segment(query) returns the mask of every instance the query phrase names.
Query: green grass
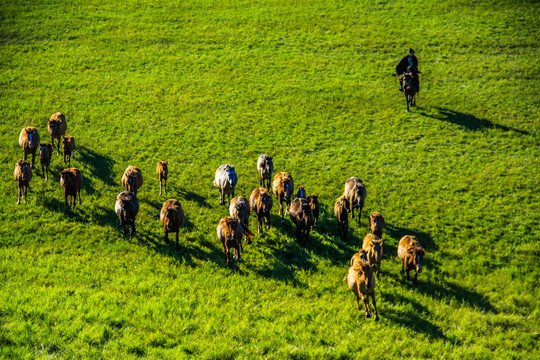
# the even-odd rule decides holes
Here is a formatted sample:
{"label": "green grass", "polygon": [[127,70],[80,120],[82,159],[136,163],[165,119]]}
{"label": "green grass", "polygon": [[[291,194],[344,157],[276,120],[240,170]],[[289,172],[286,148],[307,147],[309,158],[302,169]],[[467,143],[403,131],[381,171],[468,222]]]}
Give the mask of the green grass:
{"label": "green grass", "polygon": [[[0,163],[0,357],[13,358],[273,358],[277,359],[422,358],[538,358],[539,310],[539,115],[539,4],[526,1],[260,1],[77,1],[5,1],[0,4]],[[275,206],[268,235],[244,246],[243,261],[229,270],[214,231],[220,218],[229,214],[212,183],[216,167],[227,162],[235,165],[240,179],[236,193],[247,197],[258,184],[255,161],[264,152],[274,156],[276,171],[286,171],[310,193],[318,193],[324,211],[305,251],[296,244],[292,223],[281,223]],[[26,204],[17,205],[13,168],[22,153],[17,140],[22,126],[35,126],[47,142],[46,121],[55,111],[62,111],[78,146],[72,164],[83,171],[82,206],[66,212],[59,180],[61,157],[53,157],[51,179],[46,183],[36,169]],[[364,319],[343,279],[349,259],[368,232],[367,217],[373,211],[381,212],[386,220],[382,274],[376,293],[381,322]],[[139,193],[138,235],[132,239],[123,238],[113,208],[123,171],[129,164],[141,168],[146,181]],[[361,227],[352,224],[348,241],[337,239],[333,205],[349,176],[358,176],[366,183],[368,194]],[[408,114],[392,70],[410,46],[416,50],[423,75],[417,108]],[[429,252],[417,286],[401,278],[395,247],[405,234],[417,235]],[[178,198],[187,217],[178,249],[164,242],[158,212],[167,198]],[[158,160],[170,161],[169,192],[160,198],[155,170]]]}

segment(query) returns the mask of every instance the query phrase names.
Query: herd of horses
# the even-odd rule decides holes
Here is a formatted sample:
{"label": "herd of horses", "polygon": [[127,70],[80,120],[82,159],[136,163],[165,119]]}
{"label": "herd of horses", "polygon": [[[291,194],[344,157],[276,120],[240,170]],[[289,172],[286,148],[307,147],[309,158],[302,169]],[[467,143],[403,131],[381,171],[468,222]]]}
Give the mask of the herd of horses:
{"label": "herd of horses", "polygon": [[[275,197],[279,205],[278,213],[283,223],[287,214],[295,226],[297,242],[303,247],[307,245],[310,231],[317,226],[320,208],[317,194],[308,195],[304,187],[300,186],[295,195],[293,177],[287,172],[279,172],[272,178],[274,169],[273,158],[264,154],[258,157],[257,166],[260,186],[252,191],[249,200],[242,196],[235,196],[235,189],[238,182],[238,176],[233,165],[227,164],[219,166],[215,173],[214,186],[218,188],[221,206],[228,205],[230,216],[221,218],[216,229],[218,239],[223,245],[227,266],[231,265],[231,252],[236,260],[240,260],[243,240],[250,245],[255,235],[249,230],[249,219],[251,214],[255,214],[258,222],[258,233],[264,236],[263,227],[270,229],[270,215]],[[81,204],[82,173],[76,168],[69,166],[76,145],[73,136],[65,136],[67,125],[65,116],[59,112],[52,115],[47,125],[52,144],[40,142],[39,132],[33,127],[26,127],[20,132],[19,143],[23,150],[23,158],[16,162],[14,176],[18,186],[18,205],[22,194],[25,201],[35,162],[35,155],[38,147],[43,176],[46,181],[56,139],[58,156],[62,138],[64,163],[69,167],[61,171],[60,183],[64,190],[65,203],[68,210],[76,205],[77,195]],[[380,213],[374,212],[369,216],[370,233],[365,236],[361,249],[351,257],[349,271],[344,280],[355,295],[360,310],[360,300],[364,302],[366,319],[371,317],[368,298],[372,299],[375,319],[378,320],[375,298],[375,276],[379,280],[383,248],[383,230],[386,222]],[[118,194],[115,205],[115,211],[120,221],[124,236],[133,236],[136,231],[135,223],[139,208],[137,193],[143,184],[142,170],[134,166],[127,166],[121,181],[125,190]],[[337,233],[344,241],[348,237],[349,218],[355,219],[354,211],[358,210],[358,226],[360,226],[362,212],[367,193],[364,183],[358,177],[351,177],[345,182],[343,195],[334,202],[334,214],[337,220]],[[397,255],[402,263],[401,273],[406,275],[409,281],[409,271],[415,271],[414,281],[421,270],[425,251],[415,236],[404,235],[398,243]],[[180,201],[170,198],[163,205],[160,212],[160,221],[163,225],[165,242],[169,243],[169,233],[176,233],[176,246],[179,247],[179,233],[184,220],[184,214]],[[160,195],[167,190],[168,162],[159,160],[156,171],[160,184]],[[31,165],[27,160],[28,154],[32,154]]]}

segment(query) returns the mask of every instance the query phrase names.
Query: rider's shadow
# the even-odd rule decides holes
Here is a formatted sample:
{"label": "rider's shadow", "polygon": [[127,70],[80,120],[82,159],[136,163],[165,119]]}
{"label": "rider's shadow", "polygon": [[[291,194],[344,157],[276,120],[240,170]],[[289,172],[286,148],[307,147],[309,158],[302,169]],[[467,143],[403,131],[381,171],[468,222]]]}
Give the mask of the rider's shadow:
{"label": "rider's shadow", "polygon": [[447,108],[435,107],[438,113],[432,114],[424,112],[421,115],[442,121],[446,121],[463,127],[471,131],[475,131],[487,129],[497,129],[505,131],[513,131],[523,135],[530,135],[529,132],[505,126],[494,124],[490,121],[486,119],[482,119],[470,114],[462,113]]}

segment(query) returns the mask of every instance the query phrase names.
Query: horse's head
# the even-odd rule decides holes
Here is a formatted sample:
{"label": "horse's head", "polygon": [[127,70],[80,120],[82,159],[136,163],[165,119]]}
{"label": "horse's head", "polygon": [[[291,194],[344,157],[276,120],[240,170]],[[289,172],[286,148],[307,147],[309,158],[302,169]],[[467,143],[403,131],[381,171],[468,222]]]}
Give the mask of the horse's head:
{"label": "horse's head", "polygon": [[304,198],[305,200],[306,196],[306,192],[304,186],[300,186],[298,191],[297,193],[297,197],[300,198]]}
{"label": "horse's head", "polygon": [[361,264],[362,270],[364,274],[363,279],[363,281],[367,289],[369,290],[373,288],[375,284],[373,282],[373,265],[370,265],[369,262],[364,260]]}
{"label": "horse's head", "polygon": [[27,132],[30,143],[30,145],[33,149],[34,145],[34,134],[32,132],[28,131]]}
{"label": "horse's head", "polygon": [[131,172],[133,173],[129,173],[127,177],[127,185],[128,189],[130,192],[134,192],[135,184],[135,173]]}
{"label": "horse's head", "polygon": [[166,227],[169,232],[172,228],[172,225],[175,221],[176,211],[177,210],[171,207],[166,209],[164,216],[167,220],[166,223]]}
{"label": "horse's head", "polygon": [[56,125],[54,121],[54,120],[50,119],[48,123],[51,130],[51,135],[53,135],[54,137],[55,131],[55,125]]}
{"label": "horse's head", "polygon": [[382,240],[374,240],[372,241],[376,256],[376,261],[381,261],[382,257],[383,247]]}
{"label": "horse's head", "polygon": [[425,255],[425,251],[423,248],[417,247],[413,247],[409,249],[409,255],[412,261],[411,261],[414,266],[417,273],[421,273],[422,271],[422,264],[423,258]]}
{"label": "horse's head", "polygon": [[164,161],[163,160],[162,165],[164,170],[166,171],[167,170],[168,162]]}
{"label": "horse's head", "polygon": [[311,209],[309,202],[305,201],[301,201],[302,207],[302,211],[306,225],[311,226],[313,226],[315,222],[315,218]]}
{"label": "horse's head", "polygon": [[234,167],[230,167],[227,171],[227,178],[229,183],[233,186],[235,186],[237,182],[237,174],[235,173],[235,169]]}
{"label": "horse's head", "polygon": [[289,182],[288,179],[284,184],[283,186],[284,190],[285,197],[285,201],[289,202],[291,198],[291,194],[292,190]]}

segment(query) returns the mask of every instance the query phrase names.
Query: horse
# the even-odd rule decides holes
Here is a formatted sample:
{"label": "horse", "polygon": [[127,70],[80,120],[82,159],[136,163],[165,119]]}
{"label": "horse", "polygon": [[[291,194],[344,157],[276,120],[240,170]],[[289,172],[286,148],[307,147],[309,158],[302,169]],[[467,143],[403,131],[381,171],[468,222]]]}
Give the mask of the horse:
{"label": "horse", "polygon": [[[79,198],[79,203],[82,204],[80,192],[82,187],[83,180],[82,175],[79,169],[75,168],[68,168],[61,171],[61,176],[60,183],[64,190],[64,195],[66,207],[69,209],[71,206],[75,207],[77,194]],[[68,197],[70,197],[70,200],[68,204]]]}
{"label": "horse", "polygon": [[62,142],[63,144],[63,150],[64,162],[69,168],[70,164],[70,161],[73,156],[73,152],[75,149],[75,141],[73,137],[71,136],[64,137]]}
{"label": "horse", "polygon": [[21,195],[23,195],[25,203],[27,202],[27,191],[29,188],[29,183],[32,177],[32,172],[30,163],[24,159],[20,159],[15,166],[14,174],[14,178],[17,182],[18,186],[18,198],[17,203],[19,206],[20,202]]}
{"label": "horse", "polygon": [[272,186],[272,190],[276,196],[280,206],[279,209],[279,213],[284,221],[283,201],[285,201],[286,205],[285,214],[287,214],[287,210],[291,204],[291,197],[294,191],[294,183],[291,175],[285,172],[279,172],[274,178]]}
{"label": "horse", "polygon": [[376,271],[377,279],[379,279],[379,276],[383,251],[383,244],[381,239],[375,235],[371,234],[367,234],[363,241],[362,249],[366,251],[368,258],[368,262],[376,267]]}
{"label": "horse", "polygon": [[179,201],[175,199],[169,199],[164,203],[160,212],[160,220],[164,227],[164,237],[166,242],[169,243],[168,234],[171,232],[176,233],[176,248],[179,249],[179,233],[180,227],[184,221],[184,215],[182,207]]}
{"label": "horse", "polygon": [[365,318],[370,318],[371,316],[369,306],[369,297],[371,297],[376,321],[379,320],[374,293],[375,283],[375,278],[373,274],[373,266],[369,264],[369,262],[365,260],[365,254],[360,253],[355,254],[351,260],[351,265],[348,273],[345,278],[348,284],[349,289],[355,294],[357,302],[358,310],[360,310],[360,299],[364,302],[365,310]]}
{"label": "horse", "polygon": [[132,237],[135,233],[136,230],[135,225],[135,219],[137,214],[139,210],[139,203],[135,193],[127,190],[120,193],[117,197],[115,205],[115,211],[121,223],[123,229],[124,237],[127,235],[127,230],[126,226],[130,226],[130,236]]}
{"label": "horse", "polygon": [[385,221],[382,215],[378,212],[373,212],[370,216],[369,221],[372,234],[373,234],[382,239],[383,231],[383,230],[385,226]]}
{"label": "horse", "polygon": [[343,195],[336,200],[334,207],[334,213],[337,219],[338,225],[338,235],[344,240],[346,240],[348,233],[348,214],[350,210],[349,200]]}
{"label": "horse", "polygon": [[41,143],[40,146],[40,161],[42,168],[43,175],[46,181],[48,180],[48,176],[49,168],[53,150],[52,145],[47,143]]}
{"label": "horse", "polygon": [[296,235],[298,243],[303,247],[307,244],[307,240],[309,239],[309,233],[314,224],[314,218],[313,213],[311,207],[309,203],[306,199],[300,198],[295,198],[290,207],[289,215],[291,220],[296,226]]}
{"label": "horse", "polygon": [[234,257],[238,260],[240,260],[241,241],[244,232],[239,220],[233,217],[225,217],[220,220],[216,230],[218,239],[222,242],[224,249],[227,265],[230,266],[230,249],[235,249],[235,253]]}
{"label": "horse", "polygon": [[218,187],[220,195],[220,205],[225,205],[225,195],[228,195],[228,199],[227,203],[228,207],[230,204],[231,194],[234,199],[235,187],[238,181],[238,177],[235,171],[235,166],[227,164],[218,167],[215,175],[214,186]]}
{"label": "horse", "polygon": [[261,186],[266,188],[270,187],[271,178],[274,168],[273,161],[273,157],[268,155],[264,154],[259,156],[257,164],[257,169],[260,175],[259,181]]}
{"label": "horse", "polygon": [[19,144],[23,149],[23,159],[26,160],[28,154],[32,154],[32,161],[31,168],[34,169],[35,167],[35,153],[39,146],[40,142],[40,137],[37,129],[33,127],[26,127],[21,130],[19,138]]}
{"label": "horse", "polygon": [[263,230],[262,221],[264,217],[266,225],[266,229],[269,229],[270,225],[270,211],[273,205],[273,200],[271,195],[267,189],[261,187],[254,190],[253,191],[250,197],[250,207],[252,212],[255,212],[258,220],[258,233],[263,234]]}
{"label": "horse", "polygon": [[398,246],[397,253],[399,258],[402,262],[402,267],[401,272],[403,275],[406,271],[407,276],[407,280],[410,280],[409,272],[414,269],[415,275],[414,280],[416,283],[418,274],[422,272],[422,260],[425,255],[425,251],[418,240],[416,236],[406,235],[400,239]]}
{"label": "horse", "polygon": [[362,181],[356,177],[351,177],[346,181],[345,186],[344,195],[349,201],[351,216],[350,214],[351,219],[354,219],[354,209],[359,208],[358,222],[358,226],[360,226],[361,220],[361,214],[364,204],[367,193],[365,186]]}
{"label": "horse", "polygon": [[404,73],[402,80],[401,80],[403,84],[403,90],[406,100],[407,106],[407,110],[405,111],[409,112],[409,106],[416,106],[416,101],[415,99],[417,91],[417,87],[415,83],[415,80],[412,73],[408,72],[410,73]]}
{"label": "horse", "polygon": [[143,182],[143,178],[142,173],[140,169],[134,166],[128,166],[125,171],[122,178],[122,184],[126,190],[137,194],[137,190],[142,186]]}
{"label": "horse", "polygon": [[159,161],[157,165],[157,167],[156,172],[157,172],[160,183],[160,190],[159,195],[162,195],[162,187],[164,184],[164,189],[166,193],[166,188],[168,173],[168,162],[166,161]]}
{"label": "horse", "polygon": [[53,114],[48,122],[48,131],[50,135],[51,139],[51,144],[54,149],[54,139],[58,140],[57,141],[57,155],[59,155],[60,139],[64,135],[67,130],[67,125],[66,120],[64,114],[60,113],[61,112],[57,112]]}
{"label": "horse", "polygon": [[241,196],[237,196],[232,199],[229,207],[230,215],[233,217],[237,218],[240,222],[244,231],[244,237],[247,243],[250,244],[252,243],[251,238],[252,240],[253,234],[249,230],[249,225],[250,205],[248,201],[245,197]]}

